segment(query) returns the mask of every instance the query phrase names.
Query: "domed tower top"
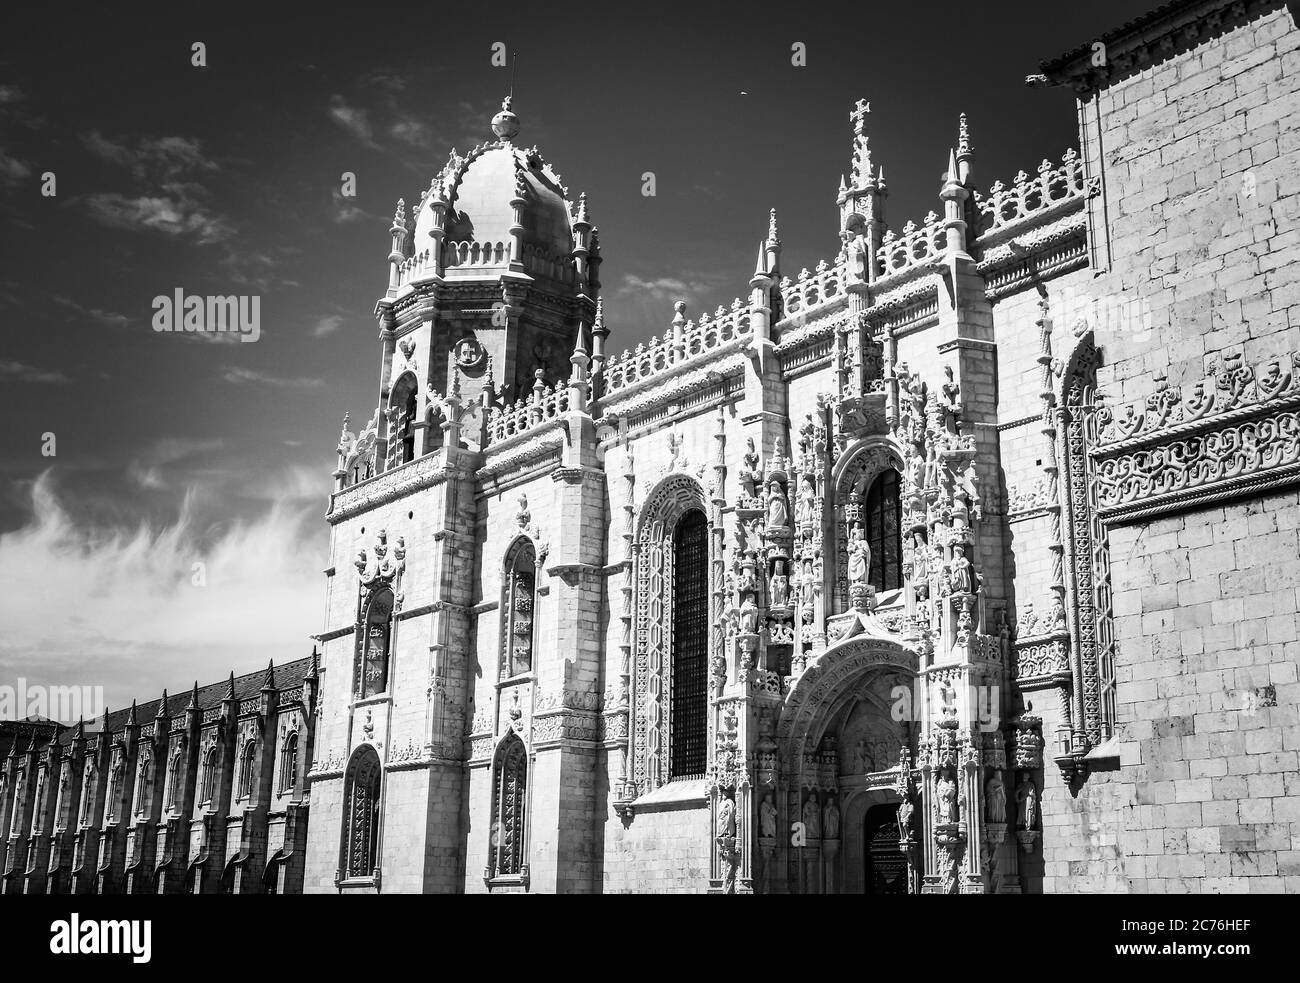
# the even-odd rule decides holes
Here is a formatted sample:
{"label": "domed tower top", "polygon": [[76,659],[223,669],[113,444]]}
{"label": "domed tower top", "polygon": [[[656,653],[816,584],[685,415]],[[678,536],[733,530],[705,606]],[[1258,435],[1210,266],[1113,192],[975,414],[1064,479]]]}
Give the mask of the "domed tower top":
{"label": "domed tower top", "polygon": [[511,140],[518,134],[520,127],[518,116],[511,109],[512,96],[507,96],[503,99],[501,110],[491,119],[491,129],[498,138],[504,140]]}

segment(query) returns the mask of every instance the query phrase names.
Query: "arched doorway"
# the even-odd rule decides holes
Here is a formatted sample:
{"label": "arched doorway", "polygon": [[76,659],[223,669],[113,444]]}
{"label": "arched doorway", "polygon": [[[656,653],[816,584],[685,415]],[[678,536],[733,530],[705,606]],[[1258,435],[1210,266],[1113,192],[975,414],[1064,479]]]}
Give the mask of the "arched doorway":
{"label": "arched doorway", "polygon": [[908,866],[906,854],[899,849],[898,803],[885,803],[872,806],[867,810],[862,827],[864,871],[863,877],[864,893],[882,895],[908,894]]}
{"label": "arched doorway", "polygon": [[[852,612],[839,641],[810,663],[787,696],[776,729],[780,768],[774,800],[785,809],[785,822],[800,823],[805,836],[788,846],[780,842],[762,889],[775,893],[878,893],[908,892],[912,880],[909,867],[921,858],[899,851],[898,808],[914,783],[917,725],[910,712],[897,713],[899,693],[911,694],[918,666],[918,652],[873,615]],[[897,867],[884,859],[885,837],[889,836]],[[824,811],[821,824],[810,818],[811,802]],[[877,871],[886,880],[877,886]]]}

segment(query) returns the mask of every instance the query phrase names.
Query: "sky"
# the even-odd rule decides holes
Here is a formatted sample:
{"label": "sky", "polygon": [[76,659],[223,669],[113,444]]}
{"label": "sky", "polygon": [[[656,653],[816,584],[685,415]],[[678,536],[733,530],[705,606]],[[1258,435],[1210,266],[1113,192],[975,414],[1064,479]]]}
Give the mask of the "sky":
{"label": "sky", "polygon": [[[777,209],[787,275],[837,253],[836,189],[851,160],[850,109],[859,97],[871,103],[867,132],[890,189],[885,218],[894,229],[940,206],[938,191],[961,111],[969,115],[975,180],[982,189],[1078,145],[1070,93],[1023,85],[1038,63],[1143,13],[1148,5],[1097,0],[1087,4],[988,2],[977,4],[466,4],[357,6],[227,5],[205,10],[60,6],[57,18],[36,4],[8,13],[0,50],[0,509],[0,684],[102,685],[110,705],[308,655],[323,614],[328,528],[324,519],[342,414],[366,420],[377,401],[379,346],[373,306],[387,286],[388,229],[398,196],[415,203],[449,154],[491,138],[488,122],[513,81],[520,145],[537,145],[575,195],[585,190],[604,254],[601,276],[612,353],[664,332],[680,299],[692,316],[744,295],[769,208]],[[154,332],[154,298],[176,293],[258,298],[261,334],[254,344],[234,336]],[[512,53],[505,68],[492,64],[497,43]],[[644,172],[655,173],[655,196],[642,195]],[[805,45],[806,65],[792,65],[794,44]],[[355,195],[343,194],[344,173],[355,175]],[[193,65],[195,42],[203,44],[206,65]]]}

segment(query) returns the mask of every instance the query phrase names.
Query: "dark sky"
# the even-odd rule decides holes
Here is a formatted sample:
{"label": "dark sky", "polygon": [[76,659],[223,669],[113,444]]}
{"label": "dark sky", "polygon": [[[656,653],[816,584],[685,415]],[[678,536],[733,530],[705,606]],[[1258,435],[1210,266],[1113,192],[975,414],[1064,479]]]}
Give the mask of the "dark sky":
{"label": "dark sky", "polygon": [[[399,195],[414,203],[454,146],[462,151],[490,136],[487,123],[509,85],[510,70],[491,66],[494,41],[517,52],[515,98],[523,145],[537,144],[574,193],[585,190],[602,240],[604,293],[613,352],[664,331],[679,297],[693,315],[744,294],[770,206],[778,210],[787,274],[837,252],[836,186],[850,159],[849,109],[858,97],[871,101],[868,134],[891,191],[886,214],[893,228],[939,207],[938,188],[961,111],[970,114],[976,181],[983,187],[1077,144],[1072,96],[1022,84],[1039,62],[1144,12],[1146,6],[1102,0],[1093,3],[595,4],[265,5],[204,11],[25,6],[7,13],[0,59],[0,547],[0,685],[13,676],[107,684],[110,700],[298,655],[320,627],[327,530],[322,518],[341,415],[367,419],[376,399],[378,348],[372,307],[387,285],[388,226]],[[188,293],[260,296],[262,337],[255,345],[151,330],[154,296]],[[339,195],[342,172],[356,173],[357,197]],[[191,66],[191,43],[206,44],[207,68]],[[57,196],[41,197],[41,174],[55,172]],[[656,173],[657,196],[641,196],[642,172]],[[791,66],[793,43],[807,45],[807,67]],[[56,456],[42,456],[44,434],[54,433]]]}

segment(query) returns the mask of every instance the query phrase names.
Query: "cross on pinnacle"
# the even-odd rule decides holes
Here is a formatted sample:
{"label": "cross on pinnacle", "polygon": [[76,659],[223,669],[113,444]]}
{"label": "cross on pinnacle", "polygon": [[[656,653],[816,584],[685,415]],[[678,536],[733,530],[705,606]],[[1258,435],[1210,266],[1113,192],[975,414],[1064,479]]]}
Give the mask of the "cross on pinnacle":
{"label": "cross on pinnacle", "polygon": [[854,126],[855,132],[862,133],[865,117],[870,111],[870,106],[869,102],[859,99],[855,105],[855,109],[850,115],[850,119]]}

